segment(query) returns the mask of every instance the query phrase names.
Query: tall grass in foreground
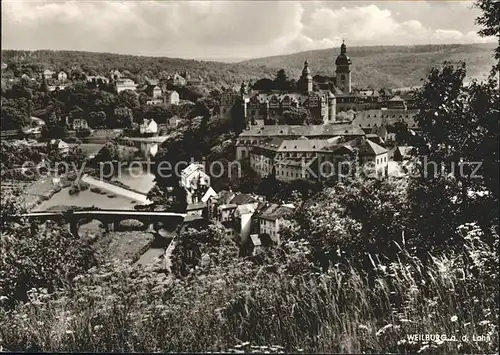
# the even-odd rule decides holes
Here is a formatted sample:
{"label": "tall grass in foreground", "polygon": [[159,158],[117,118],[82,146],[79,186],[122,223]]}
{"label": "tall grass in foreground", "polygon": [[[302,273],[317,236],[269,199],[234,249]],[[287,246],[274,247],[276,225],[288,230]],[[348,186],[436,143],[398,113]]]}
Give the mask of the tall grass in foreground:
{"label": "tall grass in foreground", "polygon": [[[236,260],[227,267],[214,266],[207,272],[196,272],[184,279],[172,279],[151,270],[132,270],[130,266],[108,265],[78,278],[72,288],[52,294],[39,290],[34,290],[28,303],[0,313],[0,344],[4,350],[14,351],[23,350],[29,345],[36,345],[45,351],[114,351],[123,352],[184,351],[355,352],[498,352],[498,272],[497,251],[482,243],[480,230],[464,225],[464,252],[460,255],[451,254],[432,257],[431,264],[425,265],[402,249],[399,261],[384,265],[373,256],[374,271],[369,273],[352,267],[335,267],[323,274],[308,272],[292,275],[278,267],[257,266]],[[449,340],[416,341],[409,338],[412,334],[445,334]],[[473,341],[476,336],[482,336],[487,341]]]}

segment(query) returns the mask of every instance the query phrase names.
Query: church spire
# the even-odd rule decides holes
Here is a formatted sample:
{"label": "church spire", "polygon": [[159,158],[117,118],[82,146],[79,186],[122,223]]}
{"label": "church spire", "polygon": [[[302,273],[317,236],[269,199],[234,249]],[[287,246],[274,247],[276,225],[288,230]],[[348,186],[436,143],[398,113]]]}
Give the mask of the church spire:
{"label": "church spire", "polygon": [[308,66],[308,62],[307,58],[304,62],[304,68],[303,66],[302,76],[304,77],[308,77],[306,76],[310,75],[310,70]]}
{"label": "church spire", "polygon": [[308,64],[307,58],[304,62],[304,66],[302,72],[301,78],[299,80],[301,89],[306,92],[310,92],[313,91],[312,78]]}
{"label": "church spire", "polygon": [[342,40],[341,49],[341,55],[345,55],[346,53],[346,47],[345,42],[346,41]]}
{"label": "church spire", "polygon": [[243,81],[240,88],[240,93],[242,96],[247,94],[248,93],[246,83],[245,85],[245,81]]}

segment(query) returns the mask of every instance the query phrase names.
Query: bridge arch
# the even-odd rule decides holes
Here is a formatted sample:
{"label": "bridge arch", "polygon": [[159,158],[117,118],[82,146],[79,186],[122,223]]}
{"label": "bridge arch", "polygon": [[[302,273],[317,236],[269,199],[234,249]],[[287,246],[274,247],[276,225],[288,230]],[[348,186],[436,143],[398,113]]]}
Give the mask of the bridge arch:
{"label": "bridge arch", "polygon": [[104,234],[106,231],[106,225],[103,221],[95,217],[91,216],[89,217],[85,217],[69,221],[71,233],[75,236],[92,240],[92,241],[104,236]]}
{"label": "bridge arch", "polygon": [[151,223],[150,219],[144,218],[131,217],[129,218],[124,218],[116,221],[115,224],[115,230],[118,231],[129,231],[144,230],[148,229],[151,224]]}

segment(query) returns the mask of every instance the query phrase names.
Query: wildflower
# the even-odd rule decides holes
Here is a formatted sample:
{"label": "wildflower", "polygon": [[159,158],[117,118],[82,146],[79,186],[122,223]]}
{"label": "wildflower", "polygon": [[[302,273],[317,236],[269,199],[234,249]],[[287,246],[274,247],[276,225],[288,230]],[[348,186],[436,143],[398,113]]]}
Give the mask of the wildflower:
{"label": "wildflower", "polygon": [[421,347],[417,353],[421,353],[422,352],[428,348],[429,348],[429,345],[423,345],[425,346]]}
{"label": "wildflower", "polygon": [[380,336],[380,335],[385,333],[385,331],[393,326],[392,324],[387,324],[376,332],[376,336]]}
{"label": "wildflower", "polygon": [[454,316],[452,316],[450,320],[452,321],[450,322],[455,322],[459,319],[458,318],[455,314]]}

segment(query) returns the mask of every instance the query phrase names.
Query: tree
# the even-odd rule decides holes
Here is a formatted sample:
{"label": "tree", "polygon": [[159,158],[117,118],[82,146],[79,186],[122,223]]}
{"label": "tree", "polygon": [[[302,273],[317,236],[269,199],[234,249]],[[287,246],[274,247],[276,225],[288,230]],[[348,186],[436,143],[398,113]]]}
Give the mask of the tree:
{"label": "tree", "polygon": [[104,145],[94,158],[96,162],[107,162],[116,161],[120,160],[119,145],[114,141],[109,141]]}
{"label": "tree", "polygon": [[42,129],[42,137],[50,139],[59,139],[64,138],[67,134],[67,130],[65,125],[61,124],[60,120],[55,112],[52,112],[49,117],[46,123]]}
{"label": "tree", "polygon": [[114,114],[114,121],[109,122],[111,118],[108,118],[108,122],[107,126],[110,127],[121,127],[119,128],[129,127],[133,122],[133,113],[132,109],[129,108],[124,106],[120,106],[120,107],[115,108],[113,112]]}
{"label": "tree", "polygon": [[95,128],[104,128],[106,127],[106,123],[107,117],[105,112],[103,111],[91,111],[89,115],[88,122],[90,127]]}
{"label": "tree", "polygon": [[123,90],[125,91],[121,91],[118,95],[118,100],[120,104],[132,110],[136,110],[140,107],[139,98],[138,94],[136,92],[129,90]]}
{"label": "tree", "polygon": [[16,301],[27,301],[28,291],[32,288],[46,288],[50,292],[57,288],[68,284],[72,278],[82,273],[95,264],[95,260],[92,251],[86,243],[77,236],[71,235],[65,228],[54,223],[30,223],[26,220],[12,216],[24,211],[20,206],[20,193],[6,194],[2,193],[2,221],[0,251],[0,296],[7,297],[6,305],[14,305]]}
{"label": "tree", "polygon": [[[472,219],[486,215],[479,210],[474,211],[471,204],[480,201],[491,203],[498,201],[498,184],[492,182],[498,181],[498,150],[493,147],[499,142],[498,108],[500,104],[496,81],[491,76],[486,83],[473,83],[468,86],[463,85],[466,65],[454,66],[446,62],[442,70],[432,69],[422,89],[417,96],[417,103],[419,110],[416,120],[422,129],[421,142],[418,148],[418,154],[427,159],[419,165],[422,184],[428,184],[431,179],[445,178],[449,173],[453,178],[452,182],[460,188],[458,209]],[[486,190],[489,192],[482,198],[471,199],[469,194]],[[474,174],[474,166],[481,164],[481,169]],[[445,175],[441,171],[441,166],[445,166]]]}
{"label": "tree", "polygon": [[255,82],[252,87],[252,89],[258,91],[269,92],[274,89],[274,81],[270,79],[266,78],[262,79],[260,79]]}
{"label": "tree", "polygon": [[498,41],[498,45],[495,50],[494,55],[495,59],[497,60],[497,64],[493,68],[492,72],[499,71],[500,69],[500,2],[493,0],[477,0],[473,5],[478,8],[482,11],[482,15],[476,19],[476,23],[483,27],[478,33],[482,37],[492,36],[496,36]]}
{"label": "tree", "polygon": [[277,90],[285,91],[289,89],[290,87],[290,83],[286,72],[284,69],[280,69],[277,73],[273,83],[274,85],[274,89]]}
{"label": "tree", "polygon": [[294,125],[316,124],[320,124],[323,122],[317,122],[318,120],[313,119],[309,110],[303,107],[292,107],[284,112],[283,117],[277,121],[281,124]]}

